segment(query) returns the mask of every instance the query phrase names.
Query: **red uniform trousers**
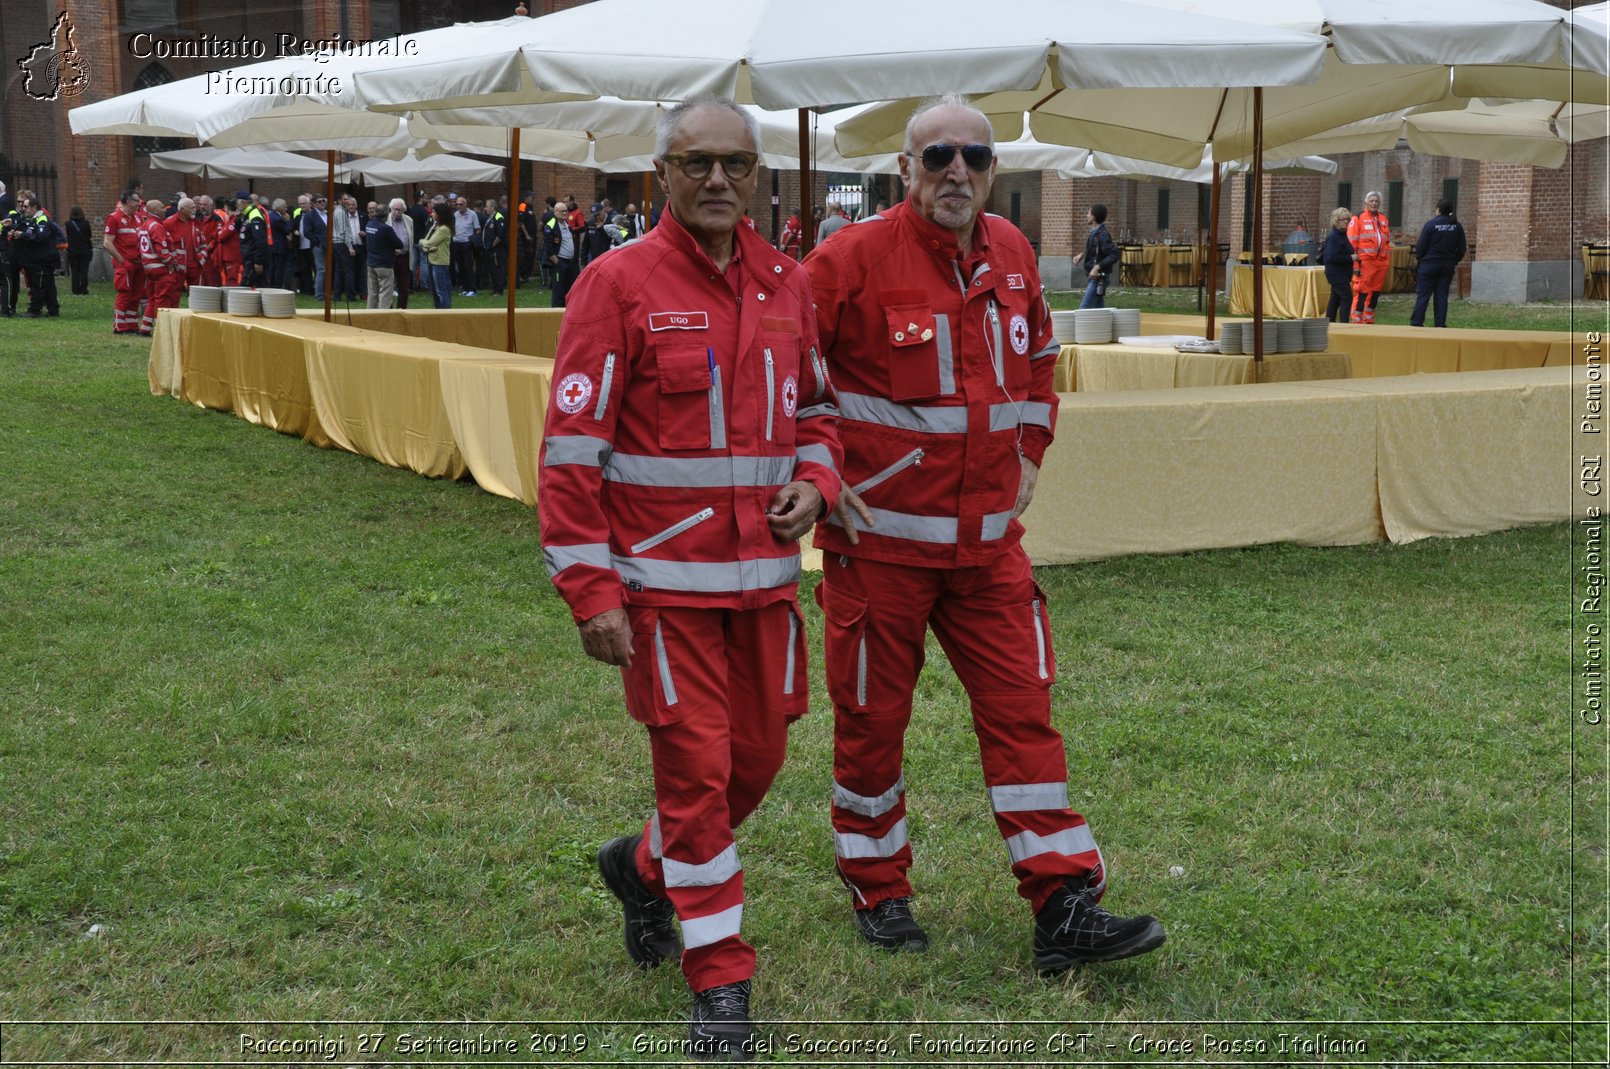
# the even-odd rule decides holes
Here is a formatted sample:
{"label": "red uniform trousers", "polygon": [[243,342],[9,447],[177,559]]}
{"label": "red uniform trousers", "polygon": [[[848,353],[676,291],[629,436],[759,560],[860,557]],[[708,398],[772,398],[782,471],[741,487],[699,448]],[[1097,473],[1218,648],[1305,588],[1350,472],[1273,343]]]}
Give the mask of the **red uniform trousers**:
{"label": "red uniform trousers", "polygon": [[1370,324],[1374,322],[1375,309],[1381,291],[1386,283],[1390,262],[1389,258],[1361,257],[1357,264],[1359,271],[1353,276],[1352,289],[1354,294],[1350,317],[1350,322]]}
{"label": "red uniform trousers", "polygon": [[223,284],[222,275],[218,261],[214,259],[210,259],[200,268],[201,284],[209,286],[219,286]]}
{"label": "red uniform trousers", "polygon": [[114,330],[118,333],[136,333],[141,328],[142,308],[146,299],[146,285],[143,266],[125,259],[114,264]]}
{"label": "red uniform trousers", "polygon": [[906,829],[902,742],[911,717],[913,692],[925,658],[925,632],[930,625],[968,695],[992,807],[1022,894],[1037,912],[1068,876],[1086,877],[1101,892],[1106,887],[1103,860],[1083,817],[1068,807],[1063,737],[1050,723],[1050,687],[1056,675],[1047,607],[1022,548],[1014,546],[986,566],[954,569],[901,565],[827,554],[817,596],[826,616],[825,668],[835,711],[833,822],[838,869],[860,909],[912,893],[907,874],[913,859]]}
{"label": "red uniform trousers", "polygon": [[138,329],[143,335],[153,332],[157,309],[162,306],[158,303],[171,272],[162,269],[143,271],[144,295],[143,310],[138,322]]}
{"label": "red uniform trousers", "polygon": [[684,947],[682,967],[691,990],[700,991],[753,976],[755,952],[739,935],[744,900],[743,875],[732,833],[762,801],[785,757],[787,725],[805,712],[807,698],[806,645],[798,607],[794,601],[779,601],[752,611],[674,607],[628,607],[633,634],[633,666],[622,672],[628,712],[649,729],[657,811],[647,825],[637,857],[638,871],[652,892],[670,898],[680,922]]}
{"label": "red uniform trousers", "polygon": [[243,262],[239,259],[230,259],[226,257],[219,258],[218,268],[222,285],[243,285]]}
{"label": "red uniform trousers", "polygon": [[152,295],[147,305],[147,314],[153,323],[158,309],[179,307],[185,284],[185,276],[181,273],[170,269],[159,273],[148,273],[147,277],[151,287]]}

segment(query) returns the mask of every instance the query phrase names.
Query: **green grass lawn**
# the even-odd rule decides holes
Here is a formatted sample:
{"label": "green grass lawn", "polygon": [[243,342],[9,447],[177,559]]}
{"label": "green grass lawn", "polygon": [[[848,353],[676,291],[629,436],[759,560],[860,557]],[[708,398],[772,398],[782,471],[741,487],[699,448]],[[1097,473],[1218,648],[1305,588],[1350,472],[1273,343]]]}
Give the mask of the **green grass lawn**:
{"label": "green grass lawn", "polygon": [[[675,968],[640,974],[625,961],[616,906],[595,875],[595,845],[639,822],[652,804],[646,738],[622,710],[616,673],[586,659],[541,565],[534,511],[463,482],[431,481],[148,393],[146,342],[111,337],[108,289],[63,299],[64,318],[1,325],[0,621],[0,1020],[79,1023],[0,1026],[0,1063],[273,1060],[238,1039],[344,1041],[336,1065],[453,1061],[443,1050],[397,1048],[397,1034],[517,1041],[526,1063],[674,1061],[652,1043],[681,1036],[688,998]],[[813,712],[797,725],[773,795],[739,835],[749,893],[744,930],[761,955],[754,1010],[780,1042],[772,1062],[1281,1062],[1602,1064],[1606,1055],[1605,735],[1573,717],[1572,530],[1563,524],[1467,539],[1329,549],[1277,546],[1042,569],[1060,661],[1054,716],[1067,737],[1073,804],[1088,816],[1112,872],[1110,907],[1162,917],[1170,939],[1158,954],[1041,980],[1029,966],[1029,915],[1013,886],[983,788],[964,698],[936,646],[920,682],[906,768],[919,914],[935,941],[925,957],[874,953],[854,936],[829,836],[831,716],[820,679],[820,614],[812,605]],[[890,1055],[789,1051],[787,1036],[890,1040]],[[933,1046],[956,1038],[1018,1042],[1014,1055]],[[382,1059],[361,1052],[359,1035],[383,1031]],[[501,1024],[340,1025],[365,1020]],[[151,1019],[234,1024],[126,1025]]]}

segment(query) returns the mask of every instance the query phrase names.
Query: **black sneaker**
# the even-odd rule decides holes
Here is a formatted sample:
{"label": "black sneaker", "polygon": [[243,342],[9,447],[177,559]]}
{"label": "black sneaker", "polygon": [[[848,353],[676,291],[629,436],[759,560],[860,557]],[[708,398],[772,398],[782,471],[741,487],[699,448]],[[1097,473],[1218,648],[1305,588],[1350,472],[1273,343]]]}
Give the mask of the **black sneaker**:
{"label": "black sneaker", "polygon": [[1094,895],[1081,880],[1069,878],[1036,915],[1033,943],[1034,964],[1047,974],[1059,973],[1076,964],[1124,959],[1154,950],[1165,942],[1166,934],[1160,922],[1150,915],[1128,918],[1115,916],[1098,904]]}
{"label": "black sneaker", "polygon": [[752,1061],[754,1054],[754,1031],[749,1014],[751,980],[745,980],[719,986],[694,994],[689,1031],[692,1055],[699,1060]]}
{"label": "black sneaker", "polygon": [[682,950],[676,927],[674,908],[669,900],[653,894],[643,883],[635,865],[635,853],[642,835],[615,838],[600,848],[597,857],[598,867],[606,885],[622,904],[624,915],[624,939],[627,953],[641,969],[657,967],[667,958],[679,955]]}
{"label": "black sneaker", "polygon": [[928,936],[915,920],[911,908],[911,898],[907,896],[882,900],[870,909],[855,911],[855,916],[861,935],[869,942],[881,948],[898,951],[923,952],[928,949]]}

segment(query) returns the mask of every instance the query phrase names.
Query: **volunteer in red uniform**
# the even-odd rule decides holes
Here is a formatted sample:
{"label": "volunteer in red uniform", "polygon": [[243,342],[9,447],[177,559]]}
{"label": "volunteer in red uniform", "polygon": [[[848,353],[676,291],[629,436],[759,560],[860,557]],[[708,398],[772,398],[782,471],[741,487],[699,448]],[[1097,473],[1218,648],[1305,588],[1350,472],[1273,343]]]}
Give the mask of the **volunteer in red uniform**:
{"label": "volunteer in red uniform", "polygon": [[237,201],[226,201],[226,206],[218,208],[213,213],[218,222],[217,230],[212,234],[212,253],[217,262],[221,285],[238,285],[242,283],[243,273],[243,263],[240,236],[235,224],[237,214],[233,209]]}
{"label": "volunteer in red uniform", "polygon": [[604,253],[587,268],[570,293],[556,357],[540,470],[539,513],[546,565],[578,624],[587,654],[622,669],[627,712],[649,730],[657,808],[642,834],[612,840],[597,855],[603,879],[624,906],[627,952],[643,968],[679,952],[674,919],[681,920],[682,970],[694,994],[689,1051],[700,1057],[738,1058],[752,1053],[748,1005],[755,950],[740,937],[744,877],[733,832],[761,801],[783,761],[788,723],[806,711],[805,639],[796,594],[801,559],[795,540],[837,500],[839,459],[832,390],[818,358],[808,276],[739,221],[754,189],[759,132],[755,121],[729,101],[703,97],[668,111],[658,130],[655,165],[671,209],[645,238]]}
{"label": "volunteer in red uniform", "polygon": [[[139,230],[140,249],[145,286],[144,312],[139,322],[139,333],[143,336],[151,336],[158,309],[164,307],[177,307],[179,293],[182,287],[182,268],[176,279],[173,269],[175,260],[171,246],[170,233],[162,216],[165,206],[159,199],[148,200]],[[171,297],[172,303],[166,303]]]}
{"label": "volunteer in red uniform", "polygon": [[169,229],[171,239],[179,249],[183,258],[184,272],[184,289],[201,284],[202,264],[205,257],[205,248],[202,225],[197,217],[198,201],[188,197],[181,197],[175,214],[165,221]]}
{"label": "volunteer in red uniform", "polygon": [[216,286],[223,284],[217,253],[218,239],[222,226],[211,198],[204,193],[196,197],[197,208],[196,222],[201,234],[200,280],[203,285]]}
{"label": "volunteer in red uniform", "polygon": [[145,287],[140,246],[140,225],[142,213],[138,196],[134,191],[126,191],[121,198],[119,206],[108,215],[104,228],[103,247],[113,259],[114,303],[114,335],[138,335],[145,294]]}
{"label": "volunteer in red uniform", "polygon": [[191,217],[194,211],[194,201],[189,198],[180,198],[173,215],[160,220],[158,225],[162,228],[165,247],[163,254],[166,269],[153,285],[154,308],[151,314],[155,317],[155,309],[178,307],[187,283],[193,238],[190,232],[193,227]]}
{"label": "volunteer in red uniform", "polygon": [[[1058,410],[1051,383],[1058,353],[1032,247],[1006,220],[983,213],[995,172],[990,125],[963,97],[949,96],[926,102],[910,118],[899,163],[908,198],[888,211],[843,229],[808,257],[822,346],[838,396],[844,487],[836,513],[817,528],[815,545],[824,552],[825,666],[836,717],[832,817],[839,874],[849,888],[859,931],[869,943],[893,950],[926,950],[929,938],[914,918],[902,753],[927,632],[931,627],[969,696],[989,797],[1021,893],[1035,912],[1033,958],[1042,971],[1141,954],[1162,944],[1165,930],[1153,917],[1116,918],[1098,904],[1107,880],[1101,855],[1083,817],[1069,808],[1065,743],[1050,721],[1050,689],[1056,669],[1045,597],[1034,583],[1017,516],[1029,505]],[[872,522],[852,512],[862,503]]]}
{"label": "volunteer in red uniform", "polygon": [[1386,282],[1390,266],[1390,227],[1388,218],[1380,212],[1381,194],[1372,190],[1365,195],[1365,209],[1351,219],[1346,234],[1353,247],[1353,303],[1350,316],[1351,323],[1373,323],[1377,301]]}

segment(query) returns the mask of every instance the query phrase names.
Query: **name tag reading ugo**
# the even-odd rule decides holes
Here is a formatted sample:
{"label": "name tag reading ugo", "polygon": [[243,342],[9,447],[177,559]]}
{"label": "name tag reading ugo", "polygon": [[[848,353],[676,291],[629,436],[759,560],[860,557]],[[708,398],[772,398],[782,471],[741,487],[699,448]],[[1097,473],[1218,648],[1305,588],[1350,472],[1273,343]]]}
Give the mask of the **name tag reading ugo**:
{"label": "name tag reading ugo", "polygon": [[649,328],[652,333],[667,330],[708,330],[708,314],[703,311],[690,311],[686,312],[665,312],[649,313]]}

